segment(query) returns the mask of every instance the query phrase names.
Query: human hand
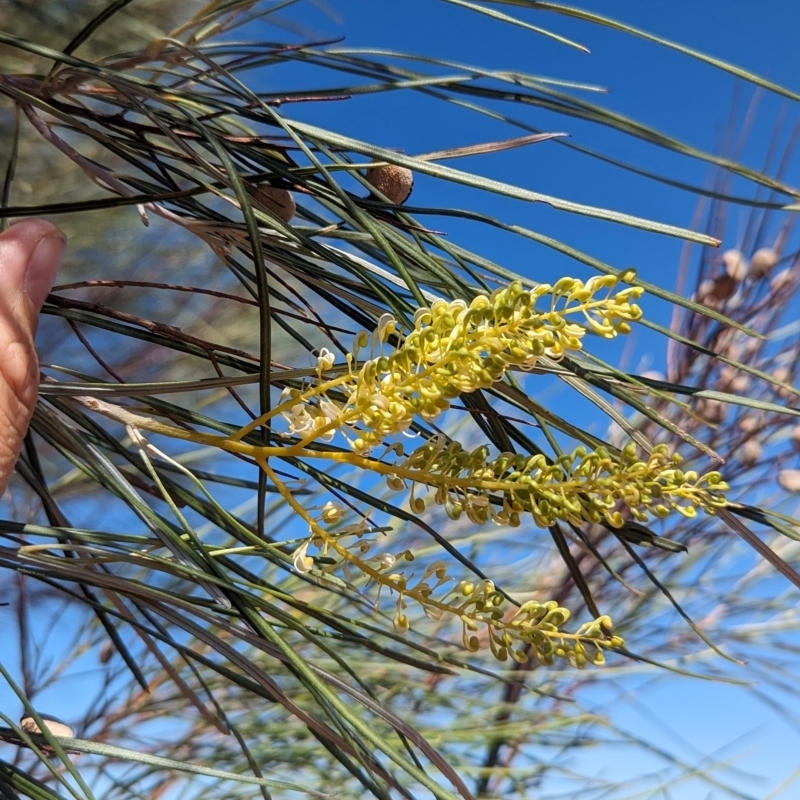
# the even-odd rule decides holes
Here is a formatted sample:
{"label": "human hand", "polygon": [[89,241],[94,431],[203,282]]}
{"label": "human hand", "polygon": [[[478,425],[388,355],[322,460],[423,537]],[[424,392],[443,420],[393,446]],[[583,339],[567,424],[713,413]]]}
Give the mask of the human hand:
{"label": "human hand", "polygon": [[54,282],[66,245],[66,236],[54,225],[43,220],[26,220],[13,225],[0,235],[0,496],[4,492],[20,451],[37,400],[39,377],[38,361],[34,343],[40,309]]}

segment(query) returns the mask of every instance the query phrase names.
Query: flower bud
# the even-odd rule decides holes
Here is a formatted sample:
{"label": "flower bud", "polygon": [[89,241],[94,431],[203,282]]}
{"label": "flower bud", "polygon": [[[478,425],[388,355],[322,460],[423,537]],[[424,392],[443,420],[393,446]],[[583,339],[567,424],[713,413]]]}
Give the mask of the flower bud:
{"label": "flower bud", "polygon": [[393,626],[396,632],[400,634],[404,634],[408,632],[410,625],[409,621],[406,615],[400,611],[399,606],[393,618]]}
{"label": "flower bud", "polygon": [[314,562],[313,558],[308,556],[307,553],[309,542],[307,540],[293,553],[293,563],[295,571],[302,574],[310,572],[314,566]]}

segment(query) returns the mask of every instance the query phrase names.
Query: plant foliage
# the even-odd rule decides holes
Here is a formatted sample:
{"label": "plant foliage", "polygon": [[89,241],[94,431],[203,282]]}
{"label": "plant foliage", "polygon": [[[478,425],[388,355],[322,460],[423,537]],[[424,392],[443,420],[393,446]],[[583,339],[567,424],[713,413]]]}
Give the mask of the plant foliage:
{"label": "plant foliage", "polygon": [[[717,648],[683,605],[699,608],[691,569],[714,557],[725,524],[797,586],[800,579],[780,549],[798,538],[792,518],[739,501],[745,476],[760,463],[765,430],[791,431],[797,413],[789,359],[763,345],[796,286],[795,268],[774,272],[783,255],[751,235],[740,261],[726,252],[724,272],[705,254],[697,290],[687,298],[537,232],[473,210],[425,207],[407,198],[415,175],[705,245],[719,244],[723,230],[697,231],[541,193],[442,164],[449,159],[529,146],[582,147],[510,117],[508,105],[548,109],[696,159],[774,193],[770,202],[731,195],[722,179],[713,190],[679,184],[714,205],[749,204],[757,216],[798,199],[782,180],[680,142],[584,99],[568,83],[405,54],[262,37],[289,2],[213,1],[136,49],[103,54],[90,48],[130,8],[117,0],[59,46],[3,31],[0,42],[28,67],[0,74],[0,91],[17,114],[8,134],[15,153],[35,136],[80,176],[82,197],[15,205],[15,155],[7,171],[4,217],[124,213],[159,231],[173,225],[169,250],[195,236],[214,256],[202,277],[188,266],[179,276],[80,273],[54,290],[45,308],[75,347],[43,367],[41,397],[17,472],[42,509],[41,520],[12,514],[0,522],[0,566],[22,577],[15,600],[22,632],[34,590],[80,621],[65,664],[87,649],[99,654],[108,688],[85,710],[83,739],[55,737],[33,707],[37,671],[23,664],[24,682],[3,666],[3,676],[38,726],[31,732],[4,715],[3,737],[38,756],[34,765],[0,761],[0,790],[7,797],[155,796],[188,772],[206,778],[185,785],[198,798],[260,792],[452,798],[531,791],[556,764],[523,755],[530,744],[558,749],[581,741],[580,725],[601,719],[566,707],[548,670],[640,661],[664,661],[684,645],[659,634],[664,601],[686,618],[682,629]],[[412,157],[302,120],[325,102],[356,103],[359,96],[402,90],[502,120],[516,136]],[[600,274],[537,283],[435,231],[434,217],[511,232]],[[655,41],[795,100],[792,93],[748,73],[597,15],[550,3],[445,1],[574,46],[580,45],[500,9],[503,5],[578,17]],[[668,375],[630,374],[605,361],[603,344],[643,325],[669,338]],[[536,385],[561,384],[607,416],[615,428],[605,437],[537,398]],[[527,548],[555,546],[547,568],[521,575],[496,547],[519,547],[523,530]],[[676,319],[668,330],[646,318],[650,296],[672,303]],[[281,69],[294,70],[309,83],[279,90]],[[754,521],[781,539],[773,549],[747,527]],[[717,531],[691,552],[701,517]]]}

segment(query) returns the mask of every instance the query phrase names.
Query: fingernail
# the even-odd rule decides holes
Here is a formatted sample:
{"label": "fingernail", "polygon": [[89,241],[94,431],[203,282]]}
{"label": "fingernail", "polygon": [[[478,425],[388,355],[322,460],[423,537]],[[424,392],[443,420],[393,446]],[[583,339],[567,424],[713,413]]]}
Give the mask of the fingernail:
{"label": "fingernail", "polygon": [[39,242],[26,268],[24,283],[24,290],[36,308],[40,309],[52,287],[63,257],[66,245],[66,237],[59,231],[54,231]]}

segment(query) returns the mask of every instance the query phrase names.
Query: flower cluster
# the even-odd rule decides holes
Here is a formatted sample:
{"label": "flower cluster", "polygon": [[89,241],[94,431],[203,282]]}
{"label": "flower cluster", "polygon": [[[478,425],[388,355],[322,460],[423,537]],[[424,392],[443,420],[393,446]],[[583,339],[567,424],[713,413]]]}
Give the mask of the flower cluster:
{"label": "flower cluster", "polygon": [[[409,429],[416,417],[431,421],[448,409],[454,397],[489,387],[503,379],[509,369],[532,370],[543,357],[553,361],[580,349],[588,332],[608,339],[630,331],[630,323],[641,318],[638,287],[619,288],[620,279],[605,275],[583,282],[567,278],[529,290],[515,282],[489,296],[477,296],[472,302],[439,300],[415,313],[413,329],[402,335],[393,316],[383,315],[372,337],[370,357],[355,368],[359,350],[371,343],[366,333],[359,334],[345,373],[331,378],[334,355],[325,349],[318,354],[317,379],[305,388],[287,388],[279,408],[296,440],[285,447],[262,447],[254,456],[292,508],[309,523],[309,538],[292,554],[295,570],[319,576],[340,566],[348,579],[353,571],[377,586],[376,608],[384,591],[395,597],[394,628],[404,634],[409,628],[407,603],[417,603],[429,618],[455,617],[462,622],[464,646],[471,652],[487,645],[498,659],[527,660],[531,651],[543,665],[561,657],[574,666],[604,663],[603,648],[621,646],[622,640],[611,633],[611,620],[602,616],[571,633],[561,630],[570,613],[555,602],[526,602],[515,613],[503,608],[504,598],[491,581],[462,581],[442,597],[439,590],[450,581],[443,562],[435,562],[418,578],[404,570],[403,563],[415,560],[411,552],[373,555],[366,518],[354,526],[338,527],[346,512],[329,502],[316,517],[304,509],[267,463],[267,458],[288,451],[295,458],[325,458],[383,475],[392,490],[411,488],[411,510],[421,514],[426,504],[414,492],[429,491],[450,517],[517,526],[528,513],[538,527],[550,527],[558,521],[623,526],[626,513],[638,520],[664,517],[674,510],[690,518],[700,509],[711,515],[726,502],[723,494],[728,488],[716,471],[704,475],[680,469],[681,458],[660,444],[643,457],[632,442],[619,451],[580,448],[552,460],[541,454],[504,453],[491,457],[487,445],[471,451],[436,435],[406,456],[393,438]],[[350,451],[309,446],[339,433],[348,440]],[[257,420],[225,441],[246,453],[243,436],[261,422]],[[379,444],[390,448],[380,459],[369,454]],[[322,560],[310,556],[308,548],[318,548]],[[324,529],[336,524],[336,533]]]}
{"label": "flower cluster", "polygon": [[503,453],[489,460],[486,446],[467,452],[456,442],[446,442],[443,437],[434,437],[411,454],[388,479],[390,488],[401,489],[407,480],[412,485],[412,506],[417,513],[424,509],[424,502],[413,495],[415,485],[426,485],[435,489],[434,499],[454,520],[465,514],[472,522],[483,523],[490,519],[497,523],[518,526],[522,514],[529,513],[539,527],[548,527],[561,520],[578,524],[603,522],[615,527],[621,526],[624,520],[619,507],[623,504],[638,521],[646,521],[649,515],[661,519],[673,511],[694,518],[698,508],[710,514],[727,503],[723,494],[729,488],[716,470],[705,474],[680,469],[681,455],[669,453],[665,445],[657,445],[648,456],[639,459],[634,443],[628,443],[617,457],[602,446],[591,452],[582,447],[549,463],[545,456]]}
{"label": "flower cluster", "polygon": [[532,600],[521,605],[509,619],[502,608],[503,598],[491,581],[485,580],[476,585],[471,582],[463,581],[456,587],[466,600],[459,609],[463,625],[462,639],[466,649],[475,653],[479,648],[481,639],[473,633],[481,623],[486,625],[490,649],[498,660],[504,661],[510,656],[521,664],[528,660],[527,652],[517,646],[527,644],[541,663],[548,666],[553,664],[555,658],[564,658],[570,665],[582,668],[589,662],[598,666],[605,662],[602,647],[620,647],[625,643],[622,638],[611,633],[612,624],[609,616],[602,616],[582,626],[573,635],[561,629],[570,617],[570,612],[553,601],[542,603]]}
{"label": "flower cluster", "polygon": [[309,545],[315,544],[323,555],[333,549],[343,556],[341,563],[348,576],[353,566],[379,585],[374,608],[379,609],[384,588],[396,596],[393,626],[398,633],[404,634],[411,628],[407,613],[409,600],[416,602],[430,619],[437,621],[448,615],[461,620],[463,646],[470,652],[476,652],[487,645],[498,660],[506,661],[509,657],[521,663],[528,661],[528,647],[542,665],[552,665],[556,658],[561,658],[580,669],[588,663],[600,665],[605,661],[603,649],[623,646],[624,640],[611,632],[612,624],[609,617],[602,616],[581,626],[574,634],[562,630],[571,613],[554,601],[542,603],[532,600],[523,604],[511,615],[504,607],[505,599],[491,580],[461,581],[438,600],[435,592],[451,581],[444,561],[433,561],[418,580],[404,572],[403,565],[416,559],[408,549],[394,555],[386,552],[367,557],[374,543],[356,532],[356,541],[346,547],[328,538],[326,542],[317,530],[294,554],[295,568],[307,573],[315,562],[307,553]]}
{"label": "flower cluster", "polygon": [[[641,318],[641,310],[633,301],[642,294],[641,288],[628,286],[612,294],[620,280],[614,276],[596,276],[586,282],[564,277],[553,286],[542,284],[528,291],[517,281],[489,296],[479,295],[472,302],[439,300],[415,313],[414,326],[394,351],[367,360],[358,372],[315,386],[310,391],[286,390],[283,414],[289,423],[289,432],[301,435],[306,440],[329,437],[346,426],[356,432],[347,438],[355,452],[366,453],[389,437],[407,430],[416,416],[431,421],[448,409],[453,398],[485,388],[502,379],[509,368],[532,370],[543,355],[557,361],[568,351],[578,351],[588,330],[607,339],[630,330],[630,322]],[[396,330],[396,321],[387,314],[380,322],[372,343],[381,347]],[[537,301],[548,297],[549,309],[536,310]],[[328,362],[320,356],[320,374]],[[604,297],[595,296],[602,290],[607,290]]]}

